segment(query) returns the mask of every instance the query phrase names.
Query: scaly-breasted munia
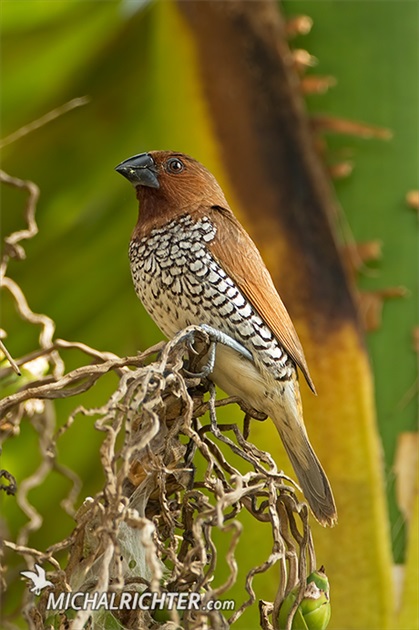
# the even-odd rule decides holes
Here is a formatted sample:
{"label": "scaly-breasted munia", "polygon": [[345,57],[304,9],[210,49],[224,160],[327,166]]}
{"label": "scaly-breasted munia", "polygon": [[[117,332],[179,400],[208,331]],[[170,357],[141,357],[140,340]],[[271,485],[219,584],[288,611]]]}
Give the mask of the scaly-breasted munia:
{"label": "scaly-breasted munia", "polygon": [[214,367],[210,377],[227,394],[239,397],[253,408],[270,416],[278,430],[306,498],[317,520],[324,525],[333,525],[338,517],[330,484],[309,441],[303,419],[297,372],[297,366],[301,369],[310,387],[314,389],[300,342],[291,320],[255,245],[233,214],[216,179],[203,165],[187,155],[166,151],[153,151],[131,157],[117,166],[116,170],[133,184],[140,207],[138,220],[132,236],[129,252],[133,280],[136,292],[148,312],[165,335],[170,338],[190,324],[207,325],[228,335],[244,352],[223,344],[217,345]]}

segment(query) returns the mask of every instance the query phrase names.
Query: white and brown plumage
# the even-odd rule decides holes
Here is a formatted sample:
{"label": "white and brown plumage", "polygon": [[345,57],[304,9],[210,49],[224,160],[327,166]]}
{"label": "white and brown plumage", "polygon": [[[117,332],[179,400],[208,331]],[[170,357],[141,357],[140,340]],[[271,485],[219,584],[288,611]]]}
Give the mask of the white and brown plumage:
{"label": "white and brown plumage", "polygon": [[253,362],[226,345],[218,345],[211,379],[230,395],[238,396],[254,408],[270,416],[278,430],[304,493],[317,520],[324,525],[334,525],[338,516],[329,482],[311,446],[304,426],[296,365],[300,368],[313,392],[313,385],[297,333],[255,245],[233,214],[218,183],[209,171],[194,159],[183,154],[166,151],[153,151],[135,156],[121,163],[116,169],[135,186],[140,206],[138,221],[132,236],[130,247],[131,270],[136,292],[146,309],[165,335],[171,337],[189,324],[206,324],[230,336],[252,354]]}

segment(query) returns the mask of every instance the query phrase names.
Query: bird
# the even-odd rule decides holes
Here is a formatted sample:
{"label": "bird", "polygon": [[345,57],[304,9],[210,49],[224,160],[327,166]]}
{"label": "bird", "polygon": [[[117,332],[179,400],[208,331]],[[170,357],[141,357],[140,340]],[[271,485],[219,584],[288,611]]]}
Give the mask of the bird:
{"label": "bird", "polygon": [[189,325],[202,325],[218,332],[231,342],[217,344],[215,357],[210,379],[228,395],[238,397],[252,408],[270,417],[279,433],[304,495],[316,520],[323,526],[333,526],[337,521],[337,511],[330,483],[311,445],[304,422],[297,368],[301,370],[310,388],[315,392],[300,340],[258,249],[233,213],[218,182],[206,167],[190,156],[180,152],[158,150],[138,154],[123,161],[114,169],[134,186],[139,206],[138,219],[131,237],[129,252],[131,273],[136,293],[146,310],[166,337],[171,338]]}
{"label": "bird", "polygon": [[42,590],[48,586],[54,586],[52,582],[46,578],[46,573],[44,569],[39,565],[35,563],[34,567],[36,571],[20,571],[21,575],[27,578],[32,581],[33,587],[29,590],[36,595],[40,594]]}

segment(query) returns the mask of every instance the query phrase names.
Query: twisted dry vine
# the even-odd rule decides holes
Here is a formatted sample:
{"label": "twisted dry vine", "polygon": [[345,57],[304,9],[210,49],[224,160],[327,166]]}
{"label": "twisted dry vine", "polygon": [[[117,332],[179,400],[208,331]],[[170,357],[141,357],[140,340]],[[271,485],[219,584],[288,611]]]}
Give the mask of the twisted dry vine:
{"label": "twisted dry vine", "polygon": [[[185,378],[184,363],[192,335],[206,337],[199,328],[189,327],[164,346],[156,360],[146,365],[151,352],[125,359],[111,359],[75,370],[54,382],[34,385],[3,400],[4,419],[11,424],[22,417],[21,407],[33,397],[56,398],[58,392],[79,393],[81,382],[90,386],[108,370],[118,370],[120,378],[116,390],[102,407],[89,409],[78,407],[61,430],[49,438],[48,450],[56,453],[57,441],[79,416],[95,417],[95,428],[105,434],[100,451],[106,482],[104,488],[92,499],[87,499],[75,515],[77,526],[67,540],[40,553],[23,545],[18,546],[6,541],[6,546],[28,557],[53,563],[55,570],[48,575],[57,590],[100,591],[146,588],[160,592],[196,592],[202,595],[202,604],[226,595],[238,576],[235,548],[241,536],[245,536],[239,518],[240,512],[246,509],[256,520],[270,524],[273,548],[268,559],[246,575],[244,587],[248,595],[228,619],[215,611],[185,611],[181,623],[184,628],[202,628],[209,621],[213,627],[230,627],[256,599],[253,582],[255,576],[278,564],[279,570],[277,594],[273,606],[274,619],[284,597],[298,581],[304,583],[307,572],[313,570],[315,562],[306,506],[297,500],[292,481],[279,471],[271,457],[246,440],[236,424],[217,424],[216,407],[236,404],[234,399],[216,400],[215,387],[207,381],[206,387],[196,378]],[[215,528],[231,536],[226,558],[230,573],[223,585],[212,587],[218,564],[218,552],[212,537]],[[130,611],[129,618],[117,612],[124,627],[153,627],[149,612]],[[70,558],[64,575],[53,555],[68,548]],[[46,594],[37,606],[32,602],[27,614],[33,621],[35,609],[45,619]],[[252,470],[244,473],[230,462],[228,452],[240,457]],[[80,610],[73,622],[73,628],[82,628],[92,613]],[[208,407],[210,414],[210,424],[202,420]],[[178,612],[172,611],[173,621],[179,623]]]}

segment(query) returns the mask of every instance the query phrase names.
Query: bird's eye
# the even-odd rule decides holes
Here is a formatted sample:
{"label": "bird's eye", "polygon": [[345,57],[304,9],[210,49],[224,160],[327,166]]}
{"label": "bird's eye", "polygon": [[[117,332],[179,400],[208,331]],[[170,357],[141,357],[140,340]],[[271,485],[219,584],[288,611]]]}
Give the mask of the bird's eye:
{"label": "bird's eye", "polygon": [[171,173],[176,174],[182,172],[184,169],[184,165],[183,163],[180,159],[176,158],[172,158],[168,160],[167,165],[167,170]]}

